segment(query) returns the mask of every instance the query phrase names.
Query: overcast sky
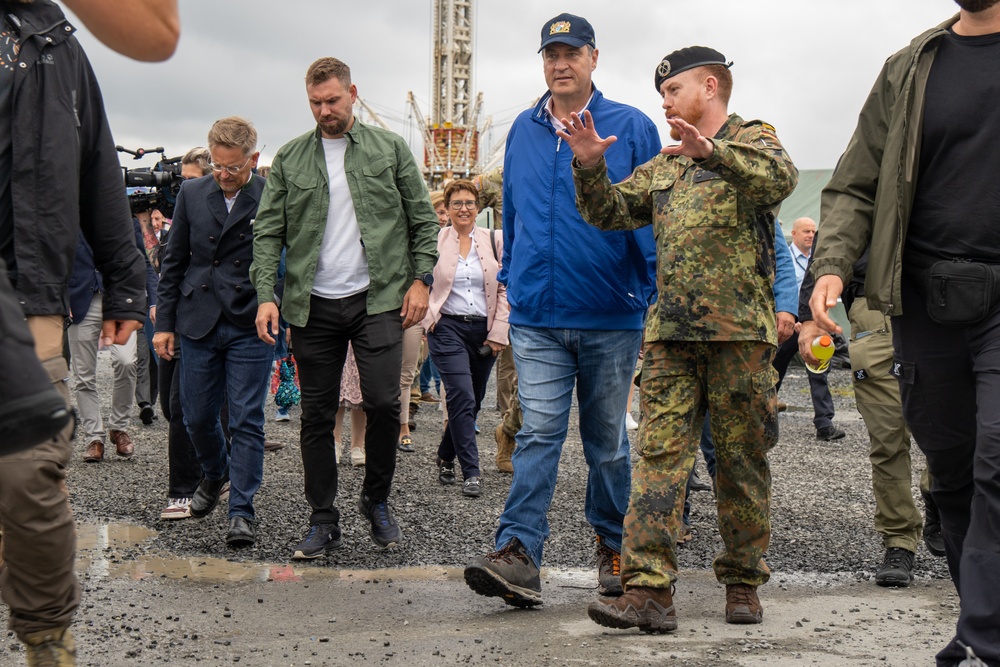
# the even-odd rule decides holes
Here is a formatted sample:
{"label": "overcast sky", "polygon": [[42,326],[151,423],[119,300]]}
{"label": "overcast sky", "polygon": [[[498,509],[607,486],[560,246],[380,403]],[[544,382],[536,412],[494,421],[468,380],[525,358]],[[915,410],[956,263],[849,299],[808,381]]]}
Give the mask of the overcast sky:
{"label": "overcast sky", "polygon": [[[600,55],[593,82],[607,97],[639,107],[665,132],[659,98],[653,87],[653,70],[663,56],[674,49],[697,44],[715,47],[733,62],[734,90],[730,108],[745,118],[759,118],[773,124],[799,169],[832,168],[852,133],[859,110],[884,60],[921,32],[947,19],[958,10],[951,0],[607,0],[476,0],[475,88],[484,93],[484,115],[493,116],[494,129],[486,138],[497,143],[515,115],[545,91],[538,48],[541,26],[564,10],[585,17],[594,25]],[[265,165],[282,144],[314,127],[302,80],[309,64],[320,56],[336,56],[349,64],[360,95],[378,110],[391,127],[411,141],[417,134],[405,104],[407,91],[413,90],[425,115],[429,115],[431,0],[378,0],[346,3],[333,0],[181,0],[182,37],[175,57],[163,64],[136,63],[105,48],[81,26],[78,34],[98,74],[116,142],[130,148],[164,146],[171,157],[204,142],[213,120],[236,113],[252,120],[258,129]],[[148,158],[129,166],[153,166]]]}

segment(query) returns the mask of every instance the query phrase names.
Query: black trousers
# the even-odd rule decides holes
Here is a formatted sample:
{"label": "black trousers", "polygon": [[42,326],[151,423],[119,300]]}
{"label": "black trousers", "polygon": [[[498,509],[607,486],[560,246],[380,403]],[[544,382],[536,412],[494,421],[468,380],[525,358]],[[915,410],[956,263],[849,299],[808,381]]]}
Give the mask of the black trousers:
{"label": "black trousers", "polygon": [[942,326],[928,318],[922,295],[904,275],[902,297],[903,315],[892,319],[895,373],[899,379],[904,416],[916,442],[926,455],[932,479],[931,495],[939,508],[949,569],[962,601],[955,639],[936,656],[939,667],[957,665],[965,655],[958,641],[970,646],[988,665],[1000,665],[1000,476],[1000,307],[983,322],[975,326],[953,327]]}
{"label": "black trousers", "polygon": [[159,360],[158,384],[161,411],[168,422],[168,498],[192,497],[202,477],[202,469],[184,423],[180,400],[180,349],[178,345],[173,360]]}
{"label": "black trousers", "polygon": [[[814,426],[818,429],[832,425],[832,420],[835,414],[833,400],[829,390],[828,371],[821,374],[808,372],[812,403],[814,408]],[[799,336],[797,332],[778,347],[772,364],[779,374],[778,391],[791,360],[798,351]]]}
{"label": "black trousers", "polygon": [[399,431],[399,383],[402,359],[402,319],[398,310],[368,316],[366,306],[367,292],[341,299],[327,299],[311,296],[309,319],[304,327],[291,327],[292,343],[297,361],[302,399],[300,443],[304,469],[306,498],[312,509],[310,524],[339,523],[339,512],[334,506],[338,478],[333,431],[340,400],[340,386],[348,342],[352,344],[359,372],[363,406],[367,419],[365,439],[366,469],[362,492],[372,501],[384,501],[389,495],[396,464],[396,448]]}

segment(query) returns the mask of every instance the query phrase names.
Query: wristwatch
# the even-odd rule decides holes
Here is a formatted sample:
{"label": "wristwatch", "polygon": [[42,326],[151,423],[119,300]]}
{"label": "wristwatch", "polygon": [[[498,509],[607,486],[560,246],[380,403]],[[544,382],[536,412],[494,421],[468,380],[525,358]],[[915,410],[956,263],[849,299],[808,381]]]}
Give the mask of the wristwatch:
{"label": "wristwatch", "polygon": [[416,280],[419,280],[429,287],[432,286],[434,278],[432,273],[425,273],[423,274],[419,274],[416,278]]}

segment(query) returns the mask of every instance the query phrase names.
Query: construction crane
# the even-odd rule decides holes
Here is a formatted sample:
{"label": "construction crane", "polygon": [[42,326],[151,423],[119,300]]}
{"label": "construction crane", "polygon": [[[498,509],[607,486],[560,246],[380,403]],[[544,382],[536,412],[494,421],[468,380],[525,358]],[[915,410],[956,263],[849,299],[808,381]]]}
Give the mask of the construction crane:
{"label": "construction crane", "polygon": [[432,83],[429,121],[422,114],[412,93],[408,93],[408,103],[423,139],[425,176],[431,189],[437,189],[452,178],[467,178],[473,175],[479,156],[479,116],[482,106],[482,94],[473,94],[474,16],[475,0],[432,0]]}

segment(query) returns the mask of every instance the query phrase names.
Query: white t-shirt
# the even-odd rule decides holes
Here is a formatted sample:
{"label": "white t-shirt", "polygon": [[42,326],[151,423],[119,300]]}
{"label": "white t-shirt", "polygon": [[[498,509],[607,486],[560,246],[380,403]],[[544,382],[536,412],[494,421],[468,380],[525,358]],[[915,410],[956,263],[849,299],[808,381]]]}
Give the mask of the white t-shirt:
{"label": "white t-shirt", "polygon": [[348,138],[337,139],[322,139],[327,166],[330,200],[326,226],[319,254],[312,294],[325,298],[338,299],[355,295],[367,289],[369,285],[368,264],[344,167]]}

